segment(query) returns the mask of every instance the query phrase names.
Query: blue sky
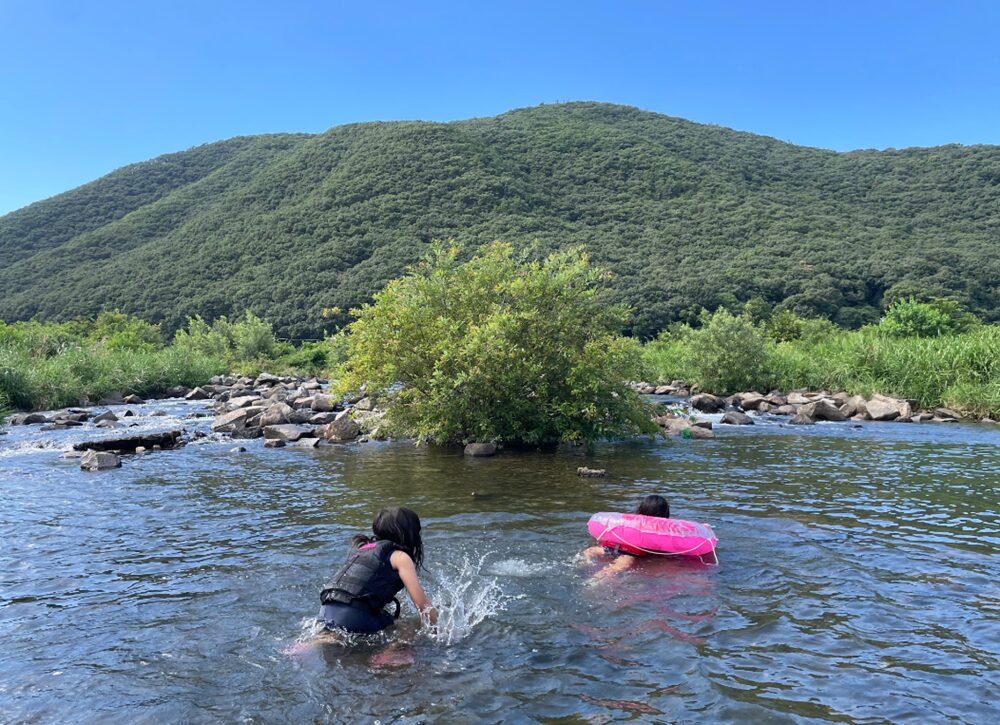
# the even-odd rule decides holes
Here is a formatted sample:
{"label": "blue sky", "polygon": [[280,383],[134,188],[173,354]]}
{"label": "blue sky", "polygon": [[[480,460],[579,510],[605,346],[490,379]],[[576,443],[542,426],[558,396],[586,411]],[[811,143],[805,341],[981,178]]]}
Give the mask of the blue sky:
{"label": "blue sky", "polygon": [[150,0],[98,1],[0,0],[0,214],[84,183],[125,164],[235,135],[287,131],[317,132],[346,122],[400,119],[447,120],[497,114],[512,108],[569,100],[596,100],[634,105],[657,112],[764,134],[797,143],[843,150],[957,143],[1000,143],[1000,56],[997,51],[1000,2],[710,2],[619,0],[615,2],[386,2],[378,3]]}

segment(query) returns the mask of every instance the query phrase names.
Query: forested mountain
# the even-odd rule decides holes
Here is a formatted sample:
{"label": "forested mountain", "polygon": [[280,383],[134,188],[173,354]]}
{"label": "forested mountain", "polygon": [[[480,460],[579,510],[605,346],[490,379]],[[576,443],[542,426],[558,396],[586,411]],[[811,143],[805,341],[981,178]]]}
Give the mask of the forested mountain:
{"label": "forested mountain", "polygon": [[324,308],[356,306],[414,261],[434,238],[453,238],[473,246],[500,238],[520,245],[537,242],[540,253],[569,244],[585,244],[596,262],[615,271],[615,294],[634,308],[633,332],[646,336],[701,306],[712,308],[757,298],[853,326],[878,317],[883,299],[912,292],[954,296],[986,319],[1000,319],[1000,147],[977,146],[835,153],[610,104],[574,103],[517,110],[496,117],[448,123],[403,122],[342,125],[319,135],[277,135],[238,138],[135,164],[74,190],[0,217],[0,319],[61,319],[117,308],[175,328],[195,313],[207,318],[249,310],[274,322],[281,335],[313,338],[345,321],[343,316],[323,317]]}

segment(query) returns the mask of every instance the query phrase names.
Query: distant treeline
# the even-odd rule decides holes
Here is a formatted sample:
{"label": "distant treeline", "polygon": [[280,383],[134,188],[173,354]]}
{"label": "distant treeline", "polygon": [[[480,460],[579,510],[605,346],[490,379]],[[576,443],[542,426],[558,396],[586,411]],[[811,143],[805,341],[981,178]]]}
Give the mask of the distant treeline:
{"label": "distant treeline", "polygon": [[891,302],[910,297],[951,297],[986,321],[1000,320],[1000,214],[1000,147],[980,146],[834,153],[610,104],[576,103],[518,110],[500,116],[445,124],[414,122],[353,124],[318,135],[282,135],[236,138],[126,167],[89,184],[0,218],[0,318],[61,320],[117,307],[176,331],[192,316],[241,318],[246,310],[272,322],[281,337],[317,339],[347,323],[347,311],[365,301],[425,252],[431,239],[456,239],[470,250],[497,239],[535,248],[539,256],[571,244],[584,244],[595,262],[614,271],[614,296],[634,309],[627,331],[648,340],[674,322],[695,322],[703,310],[750,308],[825,318],[849,329],[877,322]]}

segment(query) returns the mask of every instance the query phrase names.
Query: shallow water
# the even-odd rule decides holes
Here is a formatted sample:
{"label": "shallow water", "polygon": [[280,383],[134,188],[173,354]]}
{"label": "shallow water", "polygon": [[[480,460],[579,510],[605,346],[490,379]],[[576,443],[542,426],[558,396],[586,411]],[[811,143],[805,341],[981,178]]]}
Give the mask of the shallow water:
{"label": "shallow water", "polygon": [[[265,450],[260,445],[210,439],[179,450],[126,458],[122,469],[86,475],[57,449],[96,434],[90,428],[40,434],[37,428],[13,428],[0,439],[0,721],[5,722],[341,722],[540,722],[677,721],[996,722],[1000,714],[1000,431],[975,425],[833,424],[798,429],[771,424],[743,428],[719,426],[716,441],[667,440],[600,446],[594,454],[511,453],[485,460],[399,443],[369,443],[313,450]],[[443,632],[435,640],[418,631],[412,609],[391,636],[349,646],[302,646],[325,579],[342,560],[349,535],[366,528],[379,505],[408,504],[424,519],[429,591],[445,608]],[[643,560],[633,570],[596,584],[591,577],[602,565],[580,563],[590,512],[629,509],[643,494],[666,493],[677,516],[709,523],[720,538],[718,567],[693,559]],[[208,420],[184,417],[207,405],[163,402],[135,408],[139,414],[162,408],[168,416],[135,418],[142,429],[207,429]],[[578,465],[607,468],[607,479],[577,478]]]}

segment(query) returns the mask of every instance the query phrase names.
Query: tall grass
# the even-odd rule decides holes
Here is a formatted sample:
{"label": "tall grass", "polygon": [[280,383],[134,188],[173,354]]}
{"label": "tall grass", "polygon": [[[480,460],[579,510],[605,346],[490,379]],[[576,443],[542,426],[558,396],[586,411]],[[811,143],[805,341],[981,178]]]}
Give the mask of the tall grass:
{"label": "tall grass", "polygon": [[[868,396],[876,392],[915,400],[922,407],[948,406],[978,416],[1000,416],[1000,325],[979,326],[966,333],[922,338],[901,338],[884,335],[874,326],[855,331],[834,331],[822,338],[767,344],[766,368],[758,375],[753,386],[759,390],[808,388],[841,391]],[[645,361],[658,380],[682,379],[701,384],[700,373],[687,349],[688,341],[682,339],[654,341],[645,347]]]}
{"label": "tall grass", "polygon": [[97,344],[93,345],[69,345],[52,355],[38,355],[23,346],[0,346],[0,401],[6,400],[8,405],[23,410],[39,410],[63,407],[98,400],[116,393],[146,395],[156,394],[176,385],[194,386],[205,382],[212,376],[226,371],[227,365],[219,359],[170,347],[158,350],[132,350],[112,349]]}

